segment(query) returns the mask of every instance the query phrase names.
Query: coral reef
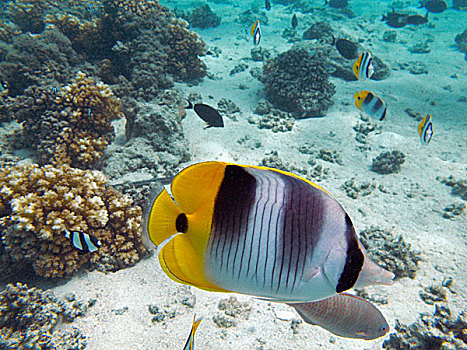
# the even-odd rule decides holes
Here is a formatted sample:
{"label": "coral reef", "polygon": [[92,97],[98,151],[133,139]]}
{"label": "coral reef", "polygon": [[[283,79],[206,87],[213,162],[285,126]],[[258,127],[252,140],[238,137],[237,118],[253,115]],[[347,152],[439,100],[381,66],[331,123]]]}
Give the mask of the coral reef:
{"label": "coral reef", "polygon": [[0,348],[5,350],[22,349],[65,350],[80,350],[86,347],[85,337],[78,329],[73,328],[69,331],[54,331],[61,322],[70,322],[77,316],[82,315],[87,307],[82,308],[81,312],[74,311],[64,302],[59,300],[50,292],[45,292],[36,288],[29,288],[24,284],[19,283],[15,284],[9,284],[0,294]]}
{"label": "coral reef", "polygon": [[326,111],[333,103],[331,99],[335,92],[335,88],[333,84],[329,82],[329,76],[326,70],[326,60],[325,56],[317,55],[311,56],[305,49],[296,49],[292,49],[279,55],[275,58],[267,61],[264,66],[263,71],[265,78],[265,94],[268,100],[278,108],[291,113],[297,118],[303,118],[323,116]]}
{"label": "coral reef", "polygon": [[362,196],[367,196],[373,192],[376,188],[376,184],[369,182],[363,182],[359,184],[355,182],[355,181],[352,177],[352,179],[345,181],[343,186],[341,188],[345,190],[346,194],[351,198],[356,199],[361,195]]}
{"label": "coral reef", "polygon": [[270,51],[260,46],[255,46],[257,47],[252,48],[250,52],[251,52],[251,57],[253,60],[258,62],[265,61],[271,57],[271,55]]}
{"label": "coral reef", "polygon": [[185,14],[180,13],[180,11],[178,11],[177,15],[181,14],[181,17],[188,21],[191,26],[195,28],[200,28],[202,29],[215,27],[219,26],[221,22],[221,18],[213,12],[208,4],[204,4],[203,6],[196,7],[194,10]]}
{"label": "coral reef", "polygon": [[303,34],[303,39],[311,40],[316,39],[326,39],[331,40],[331,36],[333,32],[333,30],[331,26],[326,22],[321,21],[312,24],[309,29],[306,30]]}
{"label": "coral reef", "polygon": [[252,124],[256,124],[260,129],[270,129],[273,133],[282,132],[287,132],[292,130],[295,123],[295,119],[291,117],[291,113],[284,112],[276,109],[272,109],[272,111],[268,113],[263,115],[259,118],[252,116],[248,117],[248,122]]}
{"label": "coral reef", "polygon": [[[55,167],[48,165],[41,167],[35,164],[27,164],[0,168],[0,225],[1,245],[11,261],[19,266],[23,265],[32,266],[36,274],[45,277],[60,277],[68,275],[81,268],[86,264],[106,270],[113,270],[134,264],[146,253],[141,240],[140,228],[142,219],[141,208],[131,206],[131,200],[108,185],[102,173],[75,169],[65,165]],[[64,235],[65,230],[82,231],[99,239],[102,245],[97,252],[89,254],[81,254]]]}
{"label": "coral reef", "polygon": [[400,172],[401,166],[405,161],[405,154],[399,151],[395,150],[396,151],[392,151],[384,152],[379,155],[372,161],[371,170],[380,174],[387,174]]}
{"label": "coral reef", "polygon": [[336,163],[343,166],[343,162],[341,156],[339,152],[335,150],[321,149],[320,149],[318,153],[317,158],[318,158],[331,163]]}
{"label": "coral reef", "polygon": [[226,315],[247,320],[249,318],[251,311],[251,307],[248,302],[242,302],[238,301],[236,297],[233,296],[228,299],[223,299],[219,301],[218,305],[218,309],[224,312]]}
{"label": "coral reef", "polygon": [[456,35],[455,40],[457,47],[458,45],[459,51],[460,51],[466,54],[465,58],[467,59],[467,29],[463,31],[465,32],[459,33],[461,34]]}
{"label": "coral reef", "polygon": [[8,15],[12,18],[13,22],[24,32],[30,32],[35,34],[40,33],[44,30],[45,24],[43,18],[45,12],[50,6],[50,2],[41,0],[14,0],[9,3],[6,11]]}
{"label": "coral reef", "polygon": [[462,179],[456,180],[451,174],[449,177],[445,178],[437,177],[437,180],[446,185],[452,187],[451,193],[460,197],[465,200],[467,200],[467,179]]}
{"label": "coral reef", "polygon": [[230,74],[231,76],[244,71],[248,69],[248,65],[245,63],[241,63],[237,65],[230,71]]}
{"label": "coral reef", "polygon": [[457,202],[459,203],[453,203],[447,206],[444,210],[443,215],[442,213],[443,218],[450,219],[451,219],[457,216],[462,215],[466,207],[466,204],[462,202]]}
{"label": "coral reef", "polygon": [[435,305],[435,311],[433,315],[426,313],[421,314],[415,322],[407,326],[396,320],[395,333],[391,333],[388,340],[384,340],[383,349],[407,350],[411,349],[456,350],[467,350],[467,336],[466,332],[467,326],[467,309],[460,313],[456,320],[452,316],[449,307],[444,303],[439,303]]}
{"label": "coral reef", "polygon": [[73,82],[63,88],[60,92],[54,93],[51,89],[35,88],[28,88],[25,94],[26,98],[17,99],[23,103],[18,105],[16,113],[17,121],[23,123],[23,134],[26,144],[35,149],[41,164],[65,164],[83,169],[92,168],[96,166],[108,144],[113,140],[114,134],[111,120],[122,117],[121,103],[113,94],[109,87],[79,72]]}
{"label": "coral reef", "polygon": [[374,227],[370,228],[360,232],[360,240],[367,251],[371,259],[389,271],[393,272],[397,278],[409,277],[414,280],[418,268],[418,264],[421,259],[420,253],[411,249],[411,245],[405,242],[401,234],[397,238],[389,231]]}

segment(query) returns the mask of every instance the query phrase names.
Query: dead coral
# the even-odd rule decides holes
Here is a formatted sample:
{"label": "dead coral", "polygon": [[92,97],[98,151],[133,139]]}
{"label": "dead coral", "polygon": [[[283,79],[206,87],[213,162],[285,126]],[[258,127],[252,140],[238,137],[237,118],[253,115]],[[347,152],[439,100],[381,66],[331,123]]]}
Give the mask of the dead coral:
{"label": "dead coral", "polygon": [[85,336],[80,333],[78,329],[74,328],[70,331],[64,332],[55,332],[55,328],[63,321],[71,322],[73,320],[63,315],[70,310],[64,302],[57,299],[52,293],[43,291],[36,288],[28,288],[26,284],[17,283],[16,285],[12,284],[7,285],[5,290],[0,293],[0,348],[5,350],[22,349],[65,350],[80,350],[86,347]]}
{"label": "dead coral", "polygon": [[419,318],[411,325],[407,326],[396,320],[395,333],[390,333],[390,338],[383,343],[383,349],[407,350],[418,349],[449,350],[467,350],[467,310],[465,310],[455,319],[451,316],[451,312],[446,303],[440,303],[435,305],[435,312],[433,316],[426,313],[421,314]]}
{"label": "dead coral", "polygon": [[408,277],[414,279],[418,268],[418,264],[421,259],[420,253],[411,249],[411,245],[405,242],[401,234],[397,238],[389,231],[374,227],[372,227],[361,232],[360,233],[360,240],[365,248],[366,248],[371,259],[389,271],[393,272],[397,278]]}
{"label": "dead coral", "polygon": [[251,311],[251,307],[248,302],[241,302],[237,300],[237,298],[232,296],[228,299],[222,299],[218,304],[218,309],[224,311],[225,314],[229,316],[242,318],[244,319],[248,319]]}
{"label": "dead coral", "polygon": [[[105,270],[115,270],[136,263],[146,252],[142,244],[140,233],[142,216],[140,207],[133,207],[130,199],[109,186],[104,176],[100,173],[75,169],[65,165],[55,167],[48,165],[40,167],[34,164],[0,168],[0,226],[1,244],[11,260],[18,264],[27,264],[32,266],[37,275],[48,277],[60,277],[68,275],[90,263]],[[91,254],[81,254],[64,235],[65,230],[83,231],[98,238],[103,246],[96,252]]]}
{"label": "dead coral", "polygon": [[448,178],[437,177],[437,180],[446,185],[452,187],[451,193],[460,197],[465,200],[467,200],[467,179],[462,179],[456,180],[451,174]]}
{"label": "dead coral", "polygon": [[177,79],[184,81],[196,80],[205,76],[207,71],[206,65],[200,60],[199,56],[203,56],[205,53],[205,44],[196,33],[190,32],[186,27],[186,22],[179,20],[174,20],[167,26],[168,38],[167,43],[170,48],[167,59],[168,72]]}
{"label": "dead coral", "polygon": [[401,166],[405,161],[405,154],[399,151],[395,150],[396,151],[392,151],[384,152],[379,155],[372,161],[371,170],[380,174],[387,174],[400,172]]}

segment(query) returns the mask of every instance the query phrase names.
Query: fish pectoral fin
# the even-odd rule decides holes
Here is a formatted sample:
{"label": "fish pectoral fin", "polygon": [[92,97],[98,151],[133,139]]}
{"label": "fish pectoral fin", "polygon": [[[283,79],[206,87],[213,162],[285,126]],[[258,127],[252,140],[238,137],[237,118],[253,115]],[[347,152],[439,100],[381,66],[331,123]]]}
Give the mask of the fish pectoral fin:
{"label": "fish pectoral fin", "polygon": [[310,281],[311,279],[315,278],[322,273],[322,269],[319,267],[309,267],[304,273],[303,277],[303,281],[306,283]]}
{"label": "fish pectoral fin", "polygon": [[230,292],[209,282],[206,278],[203,272],[203,264],[201,258],[196,251],[191,242],[186,235],[182,234],[177,235],[164,246],[159,253],[159,260],[162,268],[167,275],[173,280],[179,283],[193,286],[204,290],[216,292]]}

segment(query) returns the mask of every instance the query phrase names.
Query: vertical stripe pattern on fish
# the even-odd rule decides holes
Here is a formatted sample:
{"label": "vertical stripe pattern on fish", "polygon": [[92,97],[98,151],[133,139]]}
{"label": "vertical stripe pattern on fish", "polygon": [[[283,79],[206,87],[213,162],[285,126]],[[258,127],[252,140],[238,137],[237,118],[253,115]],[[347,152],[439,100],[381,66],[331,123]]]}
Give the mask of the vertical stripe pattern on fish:
{"label": "vertical stripe pattern on fish", "polygon": [[427,144],[431,141],[433,135],[433,131],[432,120],[431,114],[427,114],[419,124],[418,127],[418,131],[420,138],[421,143],[426,145]]}
{"label": "vertical stripe pattern on fish", "polygon": [[372,118],[381,121],[386,117],[387,110],[386,106],[381,98],[373,94],[372,92],[363,90],[358,92],[354,95],[355,104],[357,108]]}
{"label": "vertical stripe pattern on fish", "polygon": [[279,301],[302,302],[322,299],[356,286],[378,283],[391,284],[394,275],[371,262],[357,238],[352,222],[338,202],[325,190],[305,179],[293,174],[272,168],[240,165],[220,162],[205,162],[186,168],[175,177],[171,186],[174,201],[165,190],[155,199],[148,217],[148,234],[153,243],[159,245],[169,239],[159,252],[159,260],[163,269],[169,277],[180,283],[192,285],[205,290],[242,293]]}
{"label": "vertical stripe pattern on fish", "polygon": [[101,243],[97,238],[81,231],[71,231],[65,230],[65,237],[71,241],[73,246],[81,251],[86,252],[92,252],[96,251],[101,247]]}
{"label": "vertical stripe pattern on fish", "polygon": [[368,340],[372,340],[385,335],[389,330],[389,326],[383,315],[374,305],[362,298],[346,293],[342,293],[316,302],[289,304],[295,309],[305,322],[313,325],[317,325],[325,329],[338,336],[350,338],[358,338]]}
{"label": "vertical stripe pattern on fish", "polygon": [[358,57],[353,66],[353,71],[357,79],[362,80],[370,79],[374,72],[374,66],[373,66],[371,54],[368,52],[364,52]]}

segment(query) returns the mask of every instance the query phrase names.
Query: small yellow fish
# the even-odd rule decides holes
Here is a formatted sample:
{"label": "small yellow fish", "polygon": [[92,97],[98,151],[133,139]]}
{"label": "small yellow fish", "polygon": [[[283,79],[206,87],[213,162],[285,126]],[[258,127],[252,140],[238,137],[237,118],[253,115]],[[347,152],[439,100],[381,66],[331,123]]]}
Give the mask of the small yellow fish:
{"label": "small yellow fish", "polygon": [[253,38],[253,42],[255,46],[258,45],[259,45],[261,38],[261,31],[260,24],[259,20],[256,20],[251,28],[251,34]]}
{"label": "small yellow fish", "polygon": [[420,138],[421,143],[426,145],[427,144],[431,141],[433,135],[433,131],[432,120],[431,114],[427,114],[419,124],[418,127],[418,131]]}
{"label": "small yellow fish", "polygon": [[385,118],[387,112],[387,108],[385,104],[381,98],[375,95],[371,91],[362,90],[355,93],[354,98],[356,107],[363,112],[372,118],[381,121]]}
{"label": "small yellow fish", "polygon": [[354,64],[353,67],[353,71],[357,79],[362,80],[370,79],[374,72],[374,67],[372,63],[372,58],[370,53],[368,52],[363,52],[357,59]]}
{"label": "small yellow fish", "polygon": [[243,165],[213,161],[191,165],[176,175],[171,184],[172,197],[165,188],[154,201],[148,214],[147,229],[150,239],[159,249],[159,261],[164,272],[174,281],[210,291],[243,293],[274,301],[287,302],[307,302],[323,299],[354,287],[361,287],[371,284],[392,284],[394,275],[371,261],[357,237],[351,219],[341,206],[327,191],[306,179],[291,173],[267,167]]}
{"label": "small yellow fish", "polygon": [[186,343],[183,349],[184,350],[195,350],[195,333],[200,324],[202,320],[202,318],[200,318],[196,319],[196,315],[194,315],[193,320],[193,325]]}

